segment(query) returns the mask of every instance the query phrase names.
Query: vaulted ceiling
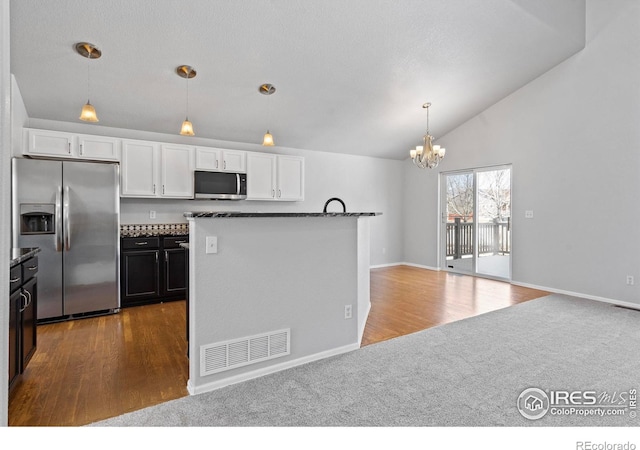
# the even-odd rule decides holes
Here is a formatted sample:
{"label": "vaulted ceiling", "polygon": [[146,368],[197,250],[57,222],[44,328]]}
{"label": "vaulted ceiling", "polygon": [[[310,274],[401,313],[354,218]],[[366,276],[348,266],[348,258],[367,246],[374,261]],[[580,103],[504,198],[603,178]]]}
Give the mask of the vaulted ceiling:
{"label": "vaulted ceiling", "polygon": [[[279,146],[399,159],[407,158],[409,148],[419,144],[427,123],[422,103],[430,101],[430,129],[436,139],[579,51],[585,44],[585,0],[109,0],[11,0],[11,70],[18,82],[29,117],[77,123],[80,110],[88,96],[88,72],[91,101],[103,126],[177,134],[186,114],[187,81],[176,74],[176,67],[185,63],[194,67],[198,75],[189,81],[188,114],[199,137],[259,144],[268,127]],[[102,52],[102,58],[90,61],[76,54],[74,44],[83,41],[94,43]],[[271,96],[260,95],[257,88],[263,83],[272,83],[278,90]]]}

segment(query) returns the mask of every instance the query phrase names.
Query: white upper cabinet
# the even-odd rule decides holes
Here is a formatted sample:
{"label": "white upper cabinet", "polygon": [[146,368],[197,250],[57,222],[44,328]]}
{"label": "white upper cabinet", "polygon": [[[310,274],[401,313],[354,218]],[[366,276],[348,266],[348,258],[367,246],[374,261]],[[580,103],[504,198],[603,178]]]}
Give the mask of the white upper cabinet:
{"label": "white upper cabinet", "polygon": [[267,154],[250,152],[247,155],[247,200],[304,201],[304,158],[295,156]]}
{"label": "white upper cabinet", "polygon": [[25,147],[23,152],[25,155],[42,156],[52,156],[62,158],[74,158],[77,152],[77,139],[75,134],[62,132],[43,130],[29,129],[25,129],[25,136],[24,141]]}
{"label": "white upper cabinet", "polygon": [[220,163],[221,157],[221,149],[204,147],[196,147],[195,153],[196,155],[196,170],[217,171],[221,169]]}
{"label": "white upper cabinet", "polygon": [[99,136],[85,135],[78,135],[78,153],[80,158],[86,158],[94,160],[119,161],[120,157],[120,139]]}
{"label": "white upper cabinet", "polygon": [[234,172],[245,173],[247,169],[246,166],[246,152],[242,151],[230,150],[222,150],[222,170],[225,171]]}
{"label": "white upper cabinet", "polygon": [[189,146],[163,144],[161,147],[161,185],[160,194],[162,197],[181,198],[193,198],[194,192],[194,180],[193,176],[194,166],[194,148]]}
{"label": "white upper cabinet", "polygon": [[278,200],[295,201],[300,201],[304,200],[304,158],[295,156],[277,155],[277,169],[276,174],[277,178],[276,182],[277,186],[277,190],[276,195]]}
{"label": "white upper cabinet", "polygon": [[216,148],[206,147],[196,147],[195,154],[196,152],[196,170],[198,170],[232,172],[245,173],[247,169],[246,166],[246,152],[242,151]]}
{"label": "white upper cabinet", "polygon": [[121,196],[126,197],[158,197],[158,177],[157,168],[159,164],[159,144],[154,142],[138,141],[131,141],[125,140],[122,144],[121,171]]}
{"label": "white upper cabinet", "polygon": [[34,129],[25,129],[24,146],[23,154],[27,156],[83,159],[92,160],[119,161],[120,143],[120,139],[108,137],[78,134],[54,131]]}
{"label": "white upper cabinet", "polygon": [[177,145],[143,141],[125,140],[122,145],[121,180],[121,197],[172,198],[193,198],[194,148],[189,146]]}
{"label": "white upper cabinet", "polygon": [[271,154],[253,153],[247,153],[247,200],[274,200],[276,197],[276,180],[275,176],[276,168],[276,155]]}

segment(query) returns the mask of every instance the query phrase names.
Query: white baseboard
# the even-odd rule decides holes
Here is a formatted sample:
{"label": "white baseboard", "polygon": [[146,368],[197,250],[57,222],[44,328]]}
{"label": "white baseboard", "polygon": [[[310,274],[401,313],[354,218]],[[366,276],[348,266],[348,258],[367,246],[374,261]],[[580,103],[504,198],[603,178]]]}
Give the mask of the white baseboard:
{"label": "white baseboard", "polygon": [[518,286],[550,292],[558,294],[568,295],[569,296],[583,298],[597,301],[636,309],[640,309],[640,303],[632,303],[604,297],[577,292],[558,289],[526,283],[519,282],[511,280],[511,284]]}
{"label": "white baseboard", "polygon": [[370,269],[374,269],[381,268],[399,266],[404,265],[413,267],[426,269],[436,271],[440,271],[441,269],[440,268],[423,265],[413,263],[405,262],[395,262],[397,263],[392,263],[376,265],[372,265],[371,264]]}
{"label": "white baseboard", "polygon": [[375,265],[370,265],[370,269],[384,268],[388,267],[392,267],[400,265],[402,265],[402,263],[401,263],[395,262],[397,263],[390,263]]}
{"label": "white baseboard", "polygon": [[277,364],[215,381],[198,386],[193,386],[191,380],[188,380],[187,389],[190,395],[195,395],[216,390],[231,385],[257,378],[284,370],[340,354],[351,352],[360,348],[359,343],[355,343],[344,346]]}

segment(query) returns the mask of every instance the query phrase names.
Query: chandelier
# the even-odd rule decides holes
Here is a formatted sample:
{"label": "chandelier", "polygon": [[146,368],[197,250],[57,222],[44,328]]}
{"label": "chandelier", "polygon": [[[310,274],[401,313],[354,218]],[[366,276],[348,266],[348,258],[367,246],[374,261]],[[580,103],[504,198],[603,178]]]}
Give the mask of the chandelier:
{"label": "chandelier", "polygon": [[428,102],[422,105],[427,111],[427,128],[426,133],[423,137],[423,145],[410,150],[410,155],[415,165],[423,169],[426,168],[434,169],[445,156],[446,149],[437,145],[433,145],[433,136],[430,135],[429,128],[429,108],[432,104]]}

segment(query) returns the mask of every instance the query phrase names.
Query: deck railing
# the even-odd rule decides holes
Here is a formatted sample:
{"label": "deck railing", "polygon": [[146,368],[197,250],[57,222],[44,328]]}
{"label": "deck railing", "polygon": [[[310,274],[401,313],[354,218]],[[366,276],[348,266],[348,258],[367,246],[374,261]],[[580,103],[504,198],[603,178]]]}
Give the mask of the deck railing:
{"label": "deck railing", "polygon": [[[487,254],[504,255],[510,253],[511,237],[510,219],[504,222],[487,222],[478,224],[478,254]],[[474,222],[463,222],[457,217],[453,223],[449,222],[446,225],[446,255],[455,259],[461,258],[462,256],[473,255],[473,234]]]}

